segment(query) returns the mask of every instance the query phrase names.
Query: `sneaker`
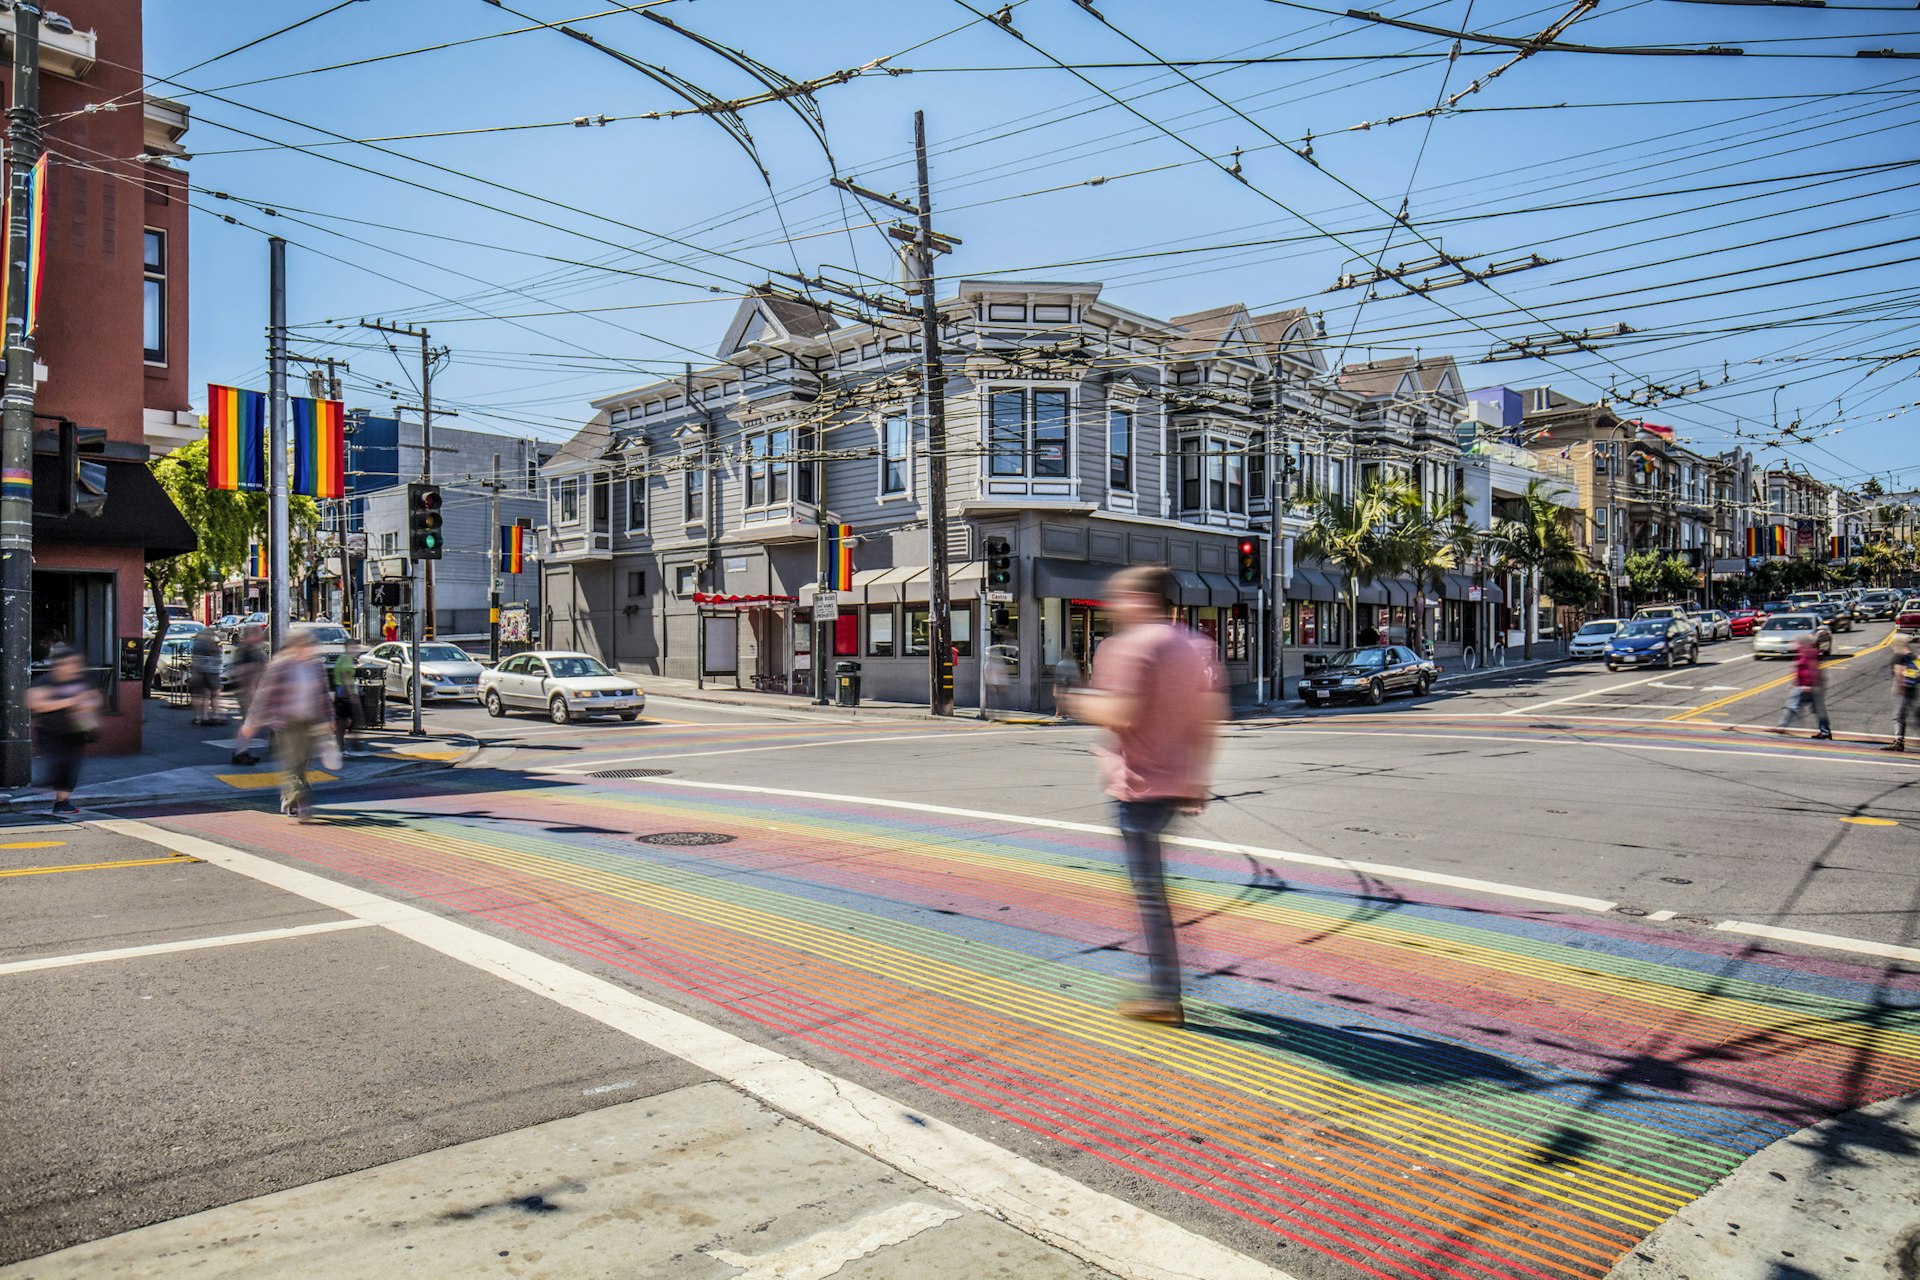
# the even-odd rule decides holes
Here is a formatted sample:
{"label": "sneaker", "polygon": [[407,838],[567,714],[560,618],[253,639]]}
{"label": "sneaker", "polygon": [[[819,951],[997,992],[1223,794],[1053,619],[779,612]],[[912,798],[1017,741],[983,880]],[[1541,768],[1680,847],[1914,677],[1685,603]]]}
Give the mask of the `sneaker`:
{"label": "sneaker", "polygon": [[1124,1000],[1116,1003],[1115,1010],[1120,1017],[1136,1020],[1159,1023],[1176,1027],[1184,1026],[1184,1010],[1180,1002],[1148,998]]}
{"label": "sneaker", "polygon": [[1904,742],[1897,741],[1884,745],[1879,749],[1885,752],[1904,753]]}
{"label": "sneaker", "polygon": [[1833,733],[1829,730],[1821,730],[1812,735],[1813,740],[1833,740]]}
{"label": "sneaker", "polygon": [[71,803],[64,801],[56,801],[49,809],[50,814],[65,816],[80,813],[79,808]]}

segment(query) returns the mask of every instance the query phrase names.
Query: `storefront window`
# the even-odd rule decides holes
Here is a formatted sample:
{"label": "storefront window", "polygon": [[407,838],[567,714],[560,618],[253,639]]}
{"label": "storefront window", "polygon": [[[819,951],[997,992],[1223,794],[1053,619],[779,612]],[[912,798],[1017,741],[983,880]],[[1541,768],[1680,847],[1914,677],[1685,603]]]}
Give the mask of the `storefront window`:
{"label": "storefront window", "polygon": [[895,616],[892,606],[872,606],[866,610],[868,642],[867,652],[871,656],[895,657]]}
{"label": "storefront window", "polygon": [[925,656],[928,652],[930,625],[930,616],[928,606],[907,606],[905,613],[904,646],[902,651],[905,656]]}
{"label": "storefront window", "polygon": [[951,643],[958,656],[964,658],[973,656],[974,652],[972,636],[974,614],[971,606],[963,601],[950,613],[949,622]]}
{"label": "storefront window", "polygon": [[1221,610],[1213,606],[1198,606],[1187,609],[1188,624],[1196,631],[1214,642],[1217,651],[1221,635]]}
{"label": "storefront window", "polygon": [[1244,604],[1235,604],[1226,612],[1224,638],[1224,659],[1229,662],[1247,662],[1250,658],[1251,627],[1248,607]]}

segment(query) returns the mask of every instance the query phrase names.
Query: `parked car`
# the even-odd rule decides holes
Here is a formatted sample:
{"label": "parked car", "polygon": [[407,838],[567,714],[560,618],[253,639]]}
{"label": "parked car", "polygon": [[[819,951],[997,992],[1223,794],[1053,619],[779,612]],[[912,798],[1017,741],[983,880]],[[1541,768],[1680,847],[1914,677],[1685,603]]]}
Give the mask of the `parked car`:
{"label": "parked car", "polygon": [[1809,607],[1806,611],[1818,615],[1827,625],[1831,632],[1848,631],[1854,630],[1854,619],[1848,607],[1827,600],[1823,600]]}
{"label": "parked car", "polygon": [[1895,618],[1896,631],[1920,637],[1920,597],[1911,597],[1905,600]]}
{"label": "parked car", "polygon": [[511,709],[543,709],[555,723],[565,724],[577,718],[617,715],[624,721],[634,721],[645,707],[645,693],[635,680],[610,670],[590,654],[565,651],[536,651],[512,655],[495,667],[481,671],[479,687],[489,715],[504,716]]}
{"label": "parked car", "polygon": [[1634,619],[1673,618],[1691,626],[1691,615],[1685,606],[1677,604],[1654,604],[1638,607],[1634,614]]}
{"label": "parked car", "polygon": [[[420,690],[422,701],[453,699],[477,701],[480,697],[479,680],[484,667],[464,650],[447,643],[425,643],[420,648]],[[411,685],[414,675],[411,644],[402,642],[388,642],[373,647],[366,657],[385,668],[385,696],[411,701]]]}
{"label": "parked car", "polygon": [[1728,615],[1720,610],[1701,610],[1688,615],[1703,641],[1708,642],[1730,639],[1733,633]]}
{"label": "parked car", "polygon": [[1801,641],[1811,636],[1822,656],[1831,655],[1833,645],[1832,634],[1821,616],[1814,611],[1775,614],[1754,633],[1754,656],[1757,660],[1772,657],[1792,657]]}
{"label": "parked car", "polygon": [[1825,593],[1818,591],[1803,591],[1789,594],[1787,600],[1793,611],[1807,611],[1824,600]]}
{"label": "parked car", "polygon": [[1770,616],[1778,614],[1798,611],[1792,604],[1784,600],[1770,600],[1763,603],[1760,607],[1762,611]]}
{"label": "parked car", "polygon": [[1749,637],[1770,615],[1762,609],[1742,609],[1731,613],[1728,618],[1730,635],[1734,637]]}
{"label": "parked car", "polygon": [[1671,668],[1683,660],[1690,664],[1698,663],[1699,638],[1690,621],[1682,617],[1657,616],[1633,619],[1607,644],[1603,657],[1609,672],[1625,666],[1664,665]]}
{"label": "parked car", "polygon": [[1593,620],[1583,624],[1570,640],[1569,656],[1576,659],[1599,658],[1603,656],[1607,643],[1627,624],[1621,619],[1606,618]]}
{"label": "parked car", "polygon": [[169,641],[176,638],[189,639],[200,632],[208,629],[205,624],[186,619],[170,619],[167,628],[166,637]]}
{"label": "parked car", "polygon": [[1302,699],[1309,705],[1328,705],[1340,698],[1355,698],[1376,706],[1394,693],[1426,694],[1440,673],[1437,666],[1404,646],[1380,645],[1341,651],[1299,684]]}

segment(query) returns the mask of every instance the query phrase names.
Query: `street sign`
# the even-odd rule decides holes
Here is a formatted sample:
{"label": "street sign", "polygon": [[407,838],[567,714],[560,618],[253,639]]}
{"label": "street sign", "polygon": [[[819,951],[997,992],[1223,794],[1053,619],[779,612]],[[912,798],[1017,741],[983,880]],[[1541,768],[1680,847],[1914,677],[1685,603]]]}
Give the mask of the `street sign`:
{"label": "street sign", "polygon": [[1484,590],[1481,586],[1473,585],[1468,587],[1468,598],[1469,602],[1481,602],[1484,597]]}
{"label": "street sign", "polygon": [[346,545],[348,554],[364,556],[368,551],[368,538],[366,532],[351,532],[346,535]]}
{"label": "street sign", "polygon": [[410,577],[411,567],[409,561],[403,557],[383,557],[379,562],[379,573],[384,578],[392,580],[401,580]]}
{"label": "street sign", "polygon": [[813,606],[813,620],[817,623],[836,621],[839,615],[837,592],[823,591],[816,594]]}
{"label": "street sign", "polygon": [[991,603],[1010,603],[1014,597],[1010,591],[989,591],[985,592],[985,599]]}

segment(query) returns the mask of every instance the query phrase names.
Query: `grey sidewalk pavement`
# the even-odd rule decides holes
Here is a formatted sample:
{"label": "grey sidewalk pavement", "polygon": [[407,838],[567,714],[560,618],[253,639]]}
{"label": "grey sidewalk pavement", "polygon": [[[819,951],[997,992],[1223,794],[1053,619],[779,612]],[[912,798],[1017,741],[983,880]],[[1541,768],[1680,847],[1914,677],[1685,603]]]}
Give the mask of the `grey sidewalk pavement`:
{"label": "grey sidewalk pavement", "polygon": [[[251,766],[231,764],[238,718],[222,726],[193,726],[189,709],[147,700],[143,752],[133,755],[90,755],[84,764],[75,803],[85,809],[162,800],[236,795],[275,787],[278,777],[263,741],[252,745],[261,763]],[[418,740],[392,729],[358,735],[366,754],[347,758],[340,769],[315,782],[320,788],[360,784],[403,774],[445,767],[469,756],[480,744],[467,734],[437,733]],[[13,792],[0,791],[0,814],[45,808],[51,795],[38,785]]]}

